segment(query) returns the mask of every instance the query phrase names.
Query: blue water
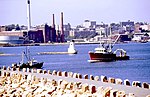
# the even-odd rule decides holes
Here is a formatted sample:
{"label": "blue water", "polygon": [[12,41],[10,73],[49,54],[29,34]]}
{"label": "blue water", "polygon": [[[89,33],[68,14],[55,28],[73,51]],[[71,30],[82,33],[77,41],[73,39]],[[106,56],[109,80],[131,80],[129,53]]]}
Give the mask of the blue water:
{"label": "blue water", "polygon": [[[95,50],[93,49],[99,45],[97,44],[77,45],[75,46],[78,51],[78,54],[74,55],[37,55],[38,52],[62,52],[60,51],[64,52],[67,51],[68,45],[61,45],[41,46],[29,46],[30,50],[32,57],[33,57],[39,61],[43,61],[44,62],[44,66],[43,69],[50,70],[56,70],[65,71],[78,72],[78,73],[91,75],[98,76],[104,75],[108,77],[121,78],[122,80],[127,79],[129,79],[131,81],[137,81],[146,82],[150,83],[150,43],[129,43],[127,44],[115,44],[114,48],[112,49],[114,50],[118,48],[121,48],[127,51],[127,55],[129,55],[131,59],[131,60],[122,61],[108,62],[90,63],[86,61],[90,59],[89,58],[88,51]],[[10,54],[18,54],[15,56],[0,56],[0,66],[6,65],[7,66],[11,66],[12,63],[19,62],[21,59],[21,53],[26,47],[24,46],[20,46],[22,47],[0,47],[0,52],[2,52]]]}

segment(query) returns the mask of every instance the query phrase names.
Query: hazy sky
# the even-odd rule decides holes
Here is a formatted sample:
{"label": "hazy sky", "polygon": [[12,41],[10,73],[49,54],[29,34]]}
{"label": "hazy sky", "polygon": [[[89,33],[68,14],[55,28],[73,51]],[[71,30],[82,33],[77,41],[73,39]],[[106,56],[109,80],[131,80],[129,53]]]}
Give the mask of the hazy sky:
{"label": "hazy sky", "polygon": [[[55,14],[55,20],[56,24],[60,24],[60,13],[64,11],[64,24],[69,23],[74,26],[83,23],[85,19],[94,20],[98,22],[96,23],[102,23],[100,22],[108,23],[115,22],[117,23],[121,21],[133,20],[134,21],[150,22],[150,0],[31,0],[31,11],[32,25],[37,25],[46,23],[51,24],[52,24],[52,14]],[[21,24],[27,25],[27,0],[0,0],[0,25],[17,24],[23,25]]]}

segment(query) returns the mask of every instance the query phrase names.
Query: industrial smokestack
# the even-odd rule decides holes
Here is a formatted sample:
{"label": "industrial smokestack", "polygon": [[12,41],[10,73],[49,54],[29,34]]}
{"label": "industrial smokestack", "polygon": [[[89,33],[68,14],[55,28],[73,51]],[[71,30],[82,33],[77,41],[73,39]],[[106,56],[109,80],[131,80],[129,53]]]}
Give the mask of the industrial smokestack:
{"label": "industrial smokestack", "polygon": [[31,28],[31,19],[30,6],[30,0],[27,0],[27,14],[28,26],[28,32]]}
{"label": "industrial smokestack", "polygon": [[55,18],[53,13],[53,18],[52,22],[53,20],[52,27],[53,28],[55,28]]}
{"label": "industrial smokestack", "polygon": [[64,35],[63,22],[63,12],[61,12],[61,42],[64,42]]}

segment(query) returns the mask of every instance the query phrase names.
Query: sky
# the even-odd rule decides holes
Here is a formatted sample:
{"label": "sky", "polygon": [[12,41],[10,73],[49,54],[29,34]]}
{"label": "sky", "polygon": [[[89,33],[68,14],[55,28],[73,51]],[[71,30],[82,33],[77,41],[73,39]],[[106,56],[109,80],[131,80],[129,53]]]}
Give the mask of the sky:
{"label": "sky", "polygon": [[[55,21],[56,25],[60,25],[60,15],[62,11],[64,14],[64,24],[70,23],[73,27],[74,26],[82,24],[85,20],[97,21],[97,24],[102,22],[105,23],[114,23],[112,22],[118,23],[122,21],[127,21],[129,20],[137,22],[146,22],[150,23],[150,0],[31,0],[31,16],[32,26],[48,23],[46,24],[52,24],[52,14],[55,14]],[[0,25],[18,24],[21,25],[27,25],[27,0],[0,0]]]}

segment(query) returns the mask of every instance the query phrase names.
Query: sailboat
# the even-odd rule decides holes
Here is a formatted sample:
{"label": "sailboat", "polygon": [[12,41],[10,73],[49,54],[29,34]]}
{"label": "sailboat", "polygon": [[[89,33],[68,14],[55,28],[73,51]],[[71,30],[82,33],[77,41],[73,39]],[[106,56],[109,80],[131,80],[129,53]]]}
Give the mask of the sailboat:
{"label": "sailboat", "polygon": [[[20,69],[25,68],[42,68],[44,62],[39,62],[33,58],[31,59],[29,48],[26,47],[26,53],[24,50],[22,53],[22,59],[20,63],[19,62],[19,67]],[[24,55],[26,57],[27,61],[28,62],[24,62]]]}

